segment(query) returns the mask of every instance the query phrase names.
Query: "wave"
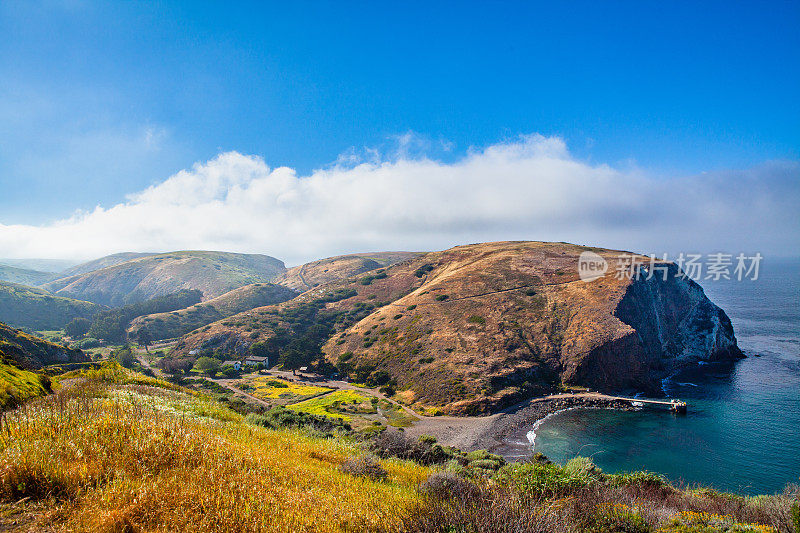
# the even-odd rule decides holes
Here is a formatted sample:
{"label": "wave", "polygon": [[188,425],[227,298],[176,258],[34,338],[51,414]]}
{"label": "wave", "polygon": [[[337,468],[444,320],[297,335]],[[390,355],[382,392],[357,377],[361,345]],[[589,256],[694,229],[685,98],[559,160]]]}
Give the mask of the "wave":
{"label": "wave", "polygon": [[694,383],[686,382],[677,382],[674,384],[681,386],[687,386],[698,387],[698,385]]}
{"label": "wave", "polygon": [[533,425],[531,430],[526,434],[528,440],[531,446],[531,451],[535,453],[535,446],[536,432],[543,423],[550,418],[557,414],[571,410],[576,409],[576,407],[570,407],[561,409],[549,414],[542,418],[537,420]]}

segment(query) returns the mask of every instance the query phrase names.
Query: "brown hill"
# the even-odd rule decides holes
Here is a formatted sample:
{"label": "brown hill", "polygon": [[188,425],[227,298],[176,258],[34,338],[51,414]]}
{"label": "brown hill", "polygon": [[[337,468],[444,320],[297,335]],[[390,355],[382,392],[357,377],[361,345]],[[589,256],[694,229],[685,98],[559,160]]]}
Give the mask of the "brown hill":
{"label": "brown hill", "polygon": [[152,340],[169,339],[178,337],[195,329],[250,309],[283,302],[296,297],[299,293],[289,288],[274,284],[264,283],[248,285],[235,289],[213,299],[176,311],[144,315],[133,320],[127,329],[128,338],[137,338],[140,329],[146,327]]}
{"label": "brown hill", "polygon": [[212,299],[236,288],[253,283],[268,282],[286,269],[281,261],[265,255],[199,251],[180,251],[136,258],[91,272],[61,279],[45,284],[44,288],[61,296],[76,298],[116,307],[127,304],[140,302],[156,297],[177,292],[183,289],[194,289],[202,291],[204,300]]}
{"label": "brown hill", "polygon": [[414,257],[420,254],[413,252],[377,252],[375,253],[355,254],[332,257],[311,262],[291,268],[275,278],[274,283],[286,286],[299,292],[303,292],[323,284],[351,277],[375,269],[388,266]]}
{"label": "brown hill", "polygon": [[[676,265],[659,263],[670,271],[666,280],[659,276],[636,279],[615,275],[622,252],[557,243],[505,242],[462,246],[440,252],[431,252],[364,275],[314,288],[288,303],[245,312],[184,338],[177,351],[246,351],[256,339],[269,341],[282,331],[309,328],[309,323],[331,324],[323,350],[327,360],[355,379],[379,382],[394,379],[398,396],[421,407],[433,407],[459,414],[490,411],[528,396],[566,385],[580,385],[608,391],[631,389],[654,391],[662,377],[677,367],[703,360],[726,360],[741,357],[727,315],[707,299],[698,284],[679,276]],[[578,255],[590,249],[608,261],[609,271],[601,278],[588,283],[578,279]],[[281,342],[265,343],[281,356]]]}

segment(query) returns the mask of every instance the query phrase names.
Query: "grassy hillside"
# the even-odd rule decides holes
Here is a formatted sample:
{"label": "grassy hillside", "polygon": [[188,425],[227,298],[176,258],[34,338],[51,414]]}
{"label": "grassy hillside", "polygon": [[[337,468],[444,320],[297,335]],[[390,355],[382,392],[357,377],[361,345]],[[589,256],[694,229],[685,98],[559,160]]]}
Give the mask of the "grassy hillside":
{"label": "grassy hillside", "polygon": [[177,292],[183,289],[196,289],[202,291],[206,300],[214,298],[236,288],[253,283],[267,282],[286,270],[282,262],[269,256],[253,254],[240,254],[204,251],[181,251],[137,258],[90,272],[56,280],[45,285],[46,289],[59,295],[83,299],[110,306],[117,306],[144,301],[155,297]]}
{"label": "grassy hillside", "polygon": [[66,278],[95,271],[104,268],[117,265],[133,259],[157,255],[153,253],[127,252],[122,252],[78,264],[63,270],[58,273],[57,279]]}
{"label": "grassy hillside", "polygon": [[52,273],[20,268],[4,264],[0,264],[0,282],[6,282],[34,286],[42,284],[53,279],[56,276]]}
{"label": "grassy hillside", "polygon": [[53,295],[41,289],[20,285],[0,282],[0,321],[16,326],[40,331],[60,329],[74,318],[91,318],[106,307],[90,302],[77,300]]}
{"label": "grassy hillside", "polygon": [[[175,348],[181,354],[195,349],[202,352],[243,353],[258,341],[274,362],[301,351],[307,358],[322,350],[328,362],[356,381],[389,382],[403,400],[422,409],[432,407],[456,414],[484,412],[571,384],[611,390],[656,386],[661,372],[666,371],[693,342],[705,347],[707,328],[718,322],[728,344],[697,357],[738,357],[728,317],[706,299],[699,287],[670,276],[666,282],[652,281],[643,288],[624,276],[615,276],[619,252],[558,243],[504,242],[472,245],[423,254],[397,264],[317,287],[282,305],[251,310],[186,336]],[[578,278],[578,255],[592,249],[609,261],[609,271],[603,278],[587,284]],[[289,342],[292,337],[304,337],[302,346]]]}
{"label": "grassy hillside", "polygon": [[153,340],[176,338],[215,321],[255,308],[282,302],[289,300],[297,296],[298,292],[282,286],[266,283],[248,285],[235,289],[213,299],[177,311],[145,315],[134,320],[128,328],[128,338],[138,338],[139,329],[146,328]]}
{"label": "grassy hillside", "polygon": [[412,252],[377,252],[369,254],[353,254],[322,259],[291,268],[276,278],[274,282],[300,292],[306,291],[322,284],[340,280],[382,267],[397,263],[414,257],[419,254]]}
{"label": "grassy hillside", "polygon": [[62,362],[75,362],[88,360],[79,350],[71,350],[25,333],[0,323],[0,409],[5,409],[18,404],[30,398],[44,394],[50,391],[50,381],[47,377],[32,371],[44,365]]}
{"label": "grassy hillside", "polygon": [[707,489],[679,490],[652,473],[613,475],[600,472],[588,459],[578,458],[561,467],[541,457],[510,465],[483,450],[465,453],[438,445],[432,437],[413,442],[401,433],[388,431],[366,441],[356,441],[344,433],[324,434],[301,422],[310,419],[281,409],[263,415],[232,411],[227,405],[203,395],[108,364],[102,368],[63,376],[60,391],[6,417],[0,450],[0,530],[21,531],[368,532],[536,532],[731,533],[736,532],[793,533],[792,510],[797,493],[746,498]]}

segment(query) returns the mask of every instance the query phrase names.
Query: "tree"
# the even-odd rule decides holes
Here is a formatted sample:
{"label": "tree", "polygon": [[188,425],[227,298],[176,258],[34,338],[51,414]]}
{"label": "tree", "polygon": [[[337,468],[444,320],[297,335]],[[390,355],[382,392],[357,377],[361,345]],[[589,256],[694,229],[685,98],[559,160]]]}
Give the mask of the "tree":
{"label": "tree", "polygon": [[157,364],[162,371],[167,373],[174,374],[181,372],[185,373],[191,370],[194,364],[194,359],[186,357],[180,358],[168,357],[164,357],[157,362]]}
{"label": "tree", "polygon": [[152,341],[152,339],[148,329],[145,327],[143,327],[138,330],[137,335],[137,340],[139,344],[144,346],[147,353],[149,354],[148,346]]}
{"label": "tree", "polygon": [[135,358],[129,345],[126,345],[112,352],[111,357],[124,367],[129,368],[133,367],[135,362]]}
{"label": "tree", "polygon": [[209,357],[199,357],[195,363],[193,368],[198,371],[202,372],[210,376],[214,376],[220,369],[220,364],[219,360]]}
{"label": "tree", "polygon": [[74,339],[76,339],[86,334],[88,331],[92,323],[91,321],[85,318],[75,318],[64,326],[64,332],[68,335]]}

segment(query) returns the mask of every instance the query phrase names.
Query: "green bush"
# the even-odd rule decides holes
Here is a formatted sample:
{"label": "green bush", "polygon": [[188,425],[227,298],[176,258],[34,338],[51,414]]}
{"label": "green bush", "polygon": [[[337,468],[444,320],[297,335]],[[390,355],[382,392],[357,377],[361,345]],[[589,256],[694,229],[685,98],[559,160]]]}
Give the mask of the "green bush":
{"label": "green bush", "polygon": [[435,298],[436,301],[444,301],[448,299],[450,297],[447,295],[443,294],[441,295],[437,295]]}
{"label": "green bush", "polygon": [[210,376],[214,376],[219,370],[221,366],[219,360],[209,357],[199,357],[195,363],[193,369],[206,374]]}
{"label": "green bush", "polygon": [[497,474],[495,478],[499,483],[508,485],[524,493],[537,497],[561,497],[598,480],[601,473],[593,464],[590,468],[591,461],[582,458],[577,458],[572,460],[569,468],[552,463],[516,463],[505,466]]}
{"label": "green bush", "polygon": [[649,533],[651,529],[640,514],[635,510],[625,505],[617,503],[608,503],[599,505],[589,519],[584,529],[588,533]]}
{"label": "green bush", "polygon": [[477,315],[473,315],[469,317],[467,321],[470,323],[479,324],[483,325],[486,321],[484,317]]}

